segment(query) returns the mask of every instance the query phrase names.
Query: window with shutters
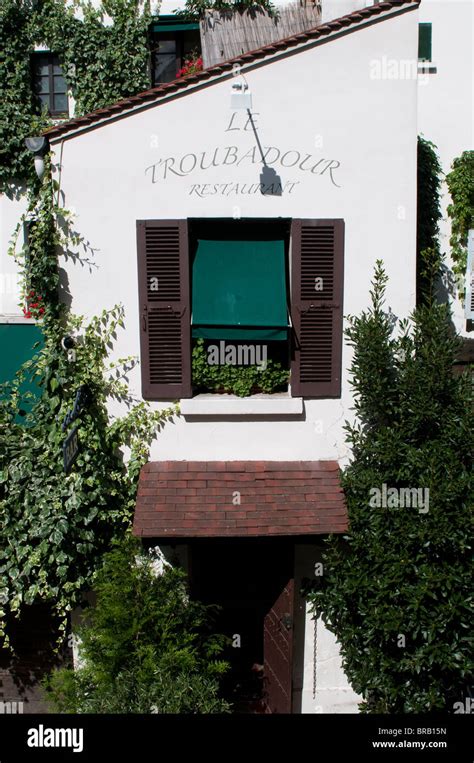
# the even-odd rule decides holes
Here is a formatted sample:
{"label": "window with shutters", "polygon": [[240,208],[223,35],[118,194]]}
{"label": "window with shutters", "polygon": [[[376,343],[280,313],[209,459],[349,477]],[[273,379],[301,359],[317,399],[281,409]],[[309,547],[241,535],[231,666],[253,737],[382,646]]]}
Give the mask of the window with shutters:
{"label": "window with shutters", "polygon": [[341,383],[344,224],[342,220],[202,220],[141,221],[137,222],[142,382],[143,396],[147,399],[187,398],[193,395],[191,356],[194,342],[203,342],[210,362],[243,365],[270,360],[290,369],[291,395],[301,397],[340,397]]}
{"label": "window with shutters", "polygon": [[[193,221],[190,226],[191,296],[192,314],[192,335],[193,349],[200,346],[202,360],[213,366],[233,365],[239,368],[253,366],[254,371],[253,394],[264,391],[265,385],[261,371],[276,368],[284,372],[289,370],[289,346],[290,334],[288,276],[289,221],[220,221]],[[202,392],[225,391],[231,392],[232,388],[221,387],[221,381],[206,380],[206,373],[193,377],[196,389]],[[272,387],[274,392],[287,390],[288,385],[286,380]]]}
{"label": "window with shutters", "polygon": [[173,15],[162,15],[152,27],[151,34],[151,58],[152,82],[154,86],[174,80],[187,59],[197,57],[200,52],[201,44],[200,40],[199,23],[190,20],[180,19]]}

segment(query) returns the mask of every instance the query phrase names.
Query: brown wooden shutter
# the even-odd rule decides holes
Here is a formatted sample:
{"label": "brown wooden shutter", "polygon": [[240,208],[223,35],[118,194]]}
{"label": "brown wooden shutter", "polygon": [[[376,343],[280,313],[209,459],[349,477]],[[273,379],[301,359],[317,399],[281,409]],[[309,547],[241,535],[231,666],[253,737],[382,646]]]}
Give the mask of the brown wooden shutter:
{"label": "brown wooden shutter", "polygon": [[140,334],[142,381],[142,394],[145,399],[176,398],[191,397],[191,355],[188,234],[186,220],[153,220],[149,221],[137,221],[138,266],[140,314]]}
{"label": "brown wooden shutter", "polygon": [[[339,397],[341,392],[342,327],[343,291],[344,220],[310,220],[294,219],[291,225],[291,292],[292,298],[291,311],[293,327],[293,356],[291,374],[291,388],[293,396],[321,397]],[[322,291],[315,288],[322,285]]]}

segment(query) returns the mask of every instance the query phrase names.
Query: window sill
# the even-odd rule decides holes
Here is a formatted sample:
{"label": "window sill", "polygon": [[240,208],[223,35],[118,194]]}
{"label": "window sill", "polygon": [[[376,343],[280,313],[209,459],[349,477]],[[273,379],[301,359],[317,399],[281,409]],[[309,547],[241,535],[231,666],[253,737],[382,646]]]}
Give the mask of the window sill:
{"label": "window sill", "polygon": [[221,395],[209,393],[210,394],[200,394],[190,399],[181,399],[180,404],[180,412],[183,417],[194,417],[251,416],[299,416],[303,414],[303,397],[290,397],[288,393],[266,394],[259,394],[243,398],[234,395],[226,394]]}

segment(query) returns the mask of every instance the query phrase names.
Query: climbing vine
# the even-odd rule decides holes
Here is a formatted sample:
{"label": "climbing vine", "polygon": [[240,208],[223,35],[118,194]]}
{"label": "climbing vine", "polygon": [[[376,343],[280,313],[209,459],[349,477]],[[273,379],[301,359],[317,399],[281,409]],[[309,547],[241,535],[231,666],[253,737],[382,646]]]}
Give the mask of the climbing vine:
{"label": "climbing vine", "polygon": [[453,271],[459,278],[459,282],[463,284],[459,294],[464,298],[464,279],[467,263],[467,249],[468,231],[474,227],[474,151],[465,151],[462,155],[454,160],[451,170],[446,179],[452,201],[447,210],[448,215],[451,219],[451,235],[450,239],[451,255],[454,264]]}
{"label": "climbing vine", "polygon": [[151,18],[150,0],[103,0],[96,9],[89,0],[76,1],[75,6],[81,9],[84,18],[77,18],[74,6],[66,6],[64,0],[45,0],[36,16],[36,23],[45,44],[59,55],[62,61],[66,79],[74,97],[76,114],[82,114],[108,105],[150,87],[149,46],[149,29]]}
{"label": "climbing vine", "polygon": [[[50,158],[46,155],[44,183],[34,182],[27,190],[28,205],[26,213],[19,219],[10,243],[9,254],[16,260],[19,276],[21,301],[25,313],[30,312],[34,303],[40,296],[44,311],[48,310],[46,318],[58,318],[60,309],[58,299],[59,277],[57,266],[57,248],[65,243],[65,237],[61,235],[59,221],[67,221],[68,213],[60,208],[56,200],[58,189],[57,182],[51,179],[51,169]],[[18,242],[23,237],[23,247],[18,250]]]}
{"label": "climbing vine", "polygon": [[[80,602],[82,592],[90,586],[102,555],[112,540],[130,526],[139,472],[148,455],[148,447],[157,432],[178,411],[173,407],[157,413],[130,395],[127,375],[137,361],[131,357],[108,363],[108,354],[124,321],[124,308],[116,306],[87,322],[83,317],[70,314],[59,298],[58,247],[65,248],[78,241],[78,234],[72,233],[71,217],[57,205],[58,187],[51,179],[50,164],[47,157],[44,179],[38,191],[31,190],[28,209],[19,223],[11,244],[11,253],[20,259],[24,297],[28,301],[33,290],[36,307],[40,295],[43,308],[40,323],[44,342],[33,358],[24,364],[13,381],[0,385],[0,532],[0,635],[8,645],[8,622],[11,616],[21,616],[22,607],[40,601],[49,602],[60,616],[64,632],[68,613]],[[73,409],[78,389],[86,390],[87,402],[78,415],[77,431],[79,450],[73,467],[65,474],[63,460],[63,443],[72,426],[65,424],[67,414]],[[106,404],[112,399],[127,410],[123,416],[110,417]],[[62,339],[67,335],[77,338],[73,355],[63,350]],[[28,245],[17,251],[18,236],[26,222],[28,229]],[[26,380],[37,388],[38,395],[24,389]],[[128,448],[129,459],[124,460],[124,448]]]}

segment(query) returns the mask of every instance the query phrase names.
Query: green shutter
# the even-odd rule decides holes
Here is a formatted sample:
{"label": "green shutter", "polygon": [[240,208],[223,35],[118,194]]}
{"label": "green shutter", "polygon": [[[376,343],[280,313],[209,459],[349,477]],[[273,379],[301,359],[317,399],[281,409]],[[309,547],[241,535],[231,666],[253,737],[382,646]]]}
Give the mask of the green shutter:
{"label": "green shutter", "polygon": [[418,57],[419,60],[430,61],[432,60],[432,23],[419,23],[419,34]]}
{"label": "green shutter", "polygon": [[192,266],[192,311],[193,337],[236,339],[264,339],[271,340],[287,338],[288,317],[286,291],[285,247],[283,240],[217,240],[199,239]]}
{"label": "green shutter", "polygon": [[[39,351],[39,347],[35,347],[35,343],[43,344],[43,336],[40,328],[34,324],[0,324],[0,384],[13,381],[17,372],[24,363],[29,360]],[[20,393],[32,393],[39,397],[42,389],[31,379],[25,382],[20,388]],[[30,410],[32,406],[25,403],[24,410]]]}

